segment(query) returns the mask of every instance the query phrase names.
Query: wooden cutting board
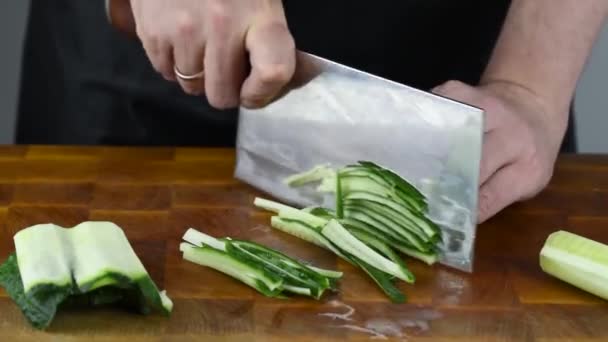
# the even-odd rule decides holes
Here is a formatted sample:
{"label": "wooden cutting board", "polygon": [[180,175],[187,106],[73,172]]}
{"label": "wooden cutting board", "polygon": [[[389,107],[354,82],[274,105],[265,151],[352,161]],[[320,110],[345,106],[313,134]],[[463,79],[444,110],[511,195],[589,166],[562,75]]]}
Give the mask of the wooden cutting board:
{"label": "wooden cutting board", "polygon": [[[400,284],[408,297],[408,304],[391,304],[368,277],[325,251],[269,228],[269,215],[252,207],[253,198],[262,193],[233,179],[234,151],[219,149],[144,149],[35,146],[0,148],[0,258],[2,262],[14,249],[12,238],[14,232],[34,224],[49,222],[70,227],[86,220],[110,220],[121,226],[156,283],[167,291],[175,304],[172,317],[143,316],[110,309],[60,312],[48,331],[40,332],[30,328],[18,309],[0,288],[0,341],[90,340],[165,341],[184,340],[309,341],[368,340],[375,338],[418,341],[608,341],[608,303],[542,273],[538,265],[538,255],[545,238],[560,227],[608,244],[608,156],[564,156],[559,159],[552,184],[534,200],[513,206],[479,228],[474,274],[467,274],[441,266],[428,267],[415,261],[408,261],[418,280],[415,286]],[[313,262],[320,267],[340,269],[345,272],[339,292],[320,301],[303,298],[277,300],[263,297],[243,284],[215,271],[181,260],[178,245],[182,234],[190,226],[215,236],[229,236],[251,239]]]}

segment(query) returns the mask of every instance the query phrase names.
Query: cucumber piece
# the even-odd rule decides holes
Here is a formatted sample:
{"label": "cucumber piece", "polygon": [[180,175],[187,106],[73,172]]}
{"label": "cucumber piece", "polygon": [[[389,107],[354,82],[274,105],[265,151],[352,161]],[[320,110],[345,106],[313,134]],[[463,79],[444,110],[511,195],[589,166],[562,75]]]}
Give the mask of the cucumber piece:
{"label": "cucumber piece", "polygon": [[327,223],[327,220],[290,206],[285,205],[280,203],[257,197],[254,200],[254,205],[260,208],[276,213],[279,217],[284,218],[305,222],[309,225],[315,228],[319,228],[323,226]]}
{"label": "cucumber piece", "polygon": [[379,204],[391,209],[395,214],[403,216],[403,218],[412,222],[423,231],[431,239],[441,233],[441,232],[438,226],[420,214],[412,212],[412,211],[396,202],[373,193],[362,191],[355,192],[351,192],[344,196],[344,200],[362,200],[367,202],[371,202]]}
{"label": "cucumber piece", "polygon": [[406,300],[406,296],[396,287],[391,278],[390,275],[366,263],[360,259],[356,258],[355,261],[372,279],[381,289],[393,303],[404,303]]}
{"label": "cucumber piece", "polygon": [[369,169],[377,173],[381,177],[388,183],[394,186],[398,189],[411,196],[416,199],[422,200],[426,197],[414,186],[410,183],[405,180],[400,176],[394,172],[385,167],[382,167],[372,162],[368,161],[359,161],[360,165]]}
{"label": "cucumber piece", "polygon": [[139,311],[144,315],[156,310],[167,315],[172,311],[173,303],[164,291],[159,291],[130,245],[123,231],[111,222],[84,222],[72,228],[65,228],[51,224],[39,224],[19,231],[13,238],[16,249],[14,256],[10,257],[2,267],[0,282],[19,307],[26,318],[36,329],[45,329],[50,325],[59,307],[65,303],[84,303],[90,306],[105,304],[124,304]]}
{"label": "cucumber piece", "polygon": [[344,202],[368,208],[390,220],[396,224],[416,234],[422,241],[429,242],[435,241],[438,234],[436,231],[430,230],[425,231],[423,227],[425,223],[417,218],[409,218],[408,216],[396,211],[390,207],[373,201],[368,201],[357,199],[349,199]]}
{"label": "cucumber piece", "polygon": [[580,289],[588,292],[603,299],[608,300],[608,245],[603,244],[592,240],[566,231],[560,230],[549,235],[540,253],[540,267],[546,273]]}
{"label": "cucumber piece", "polygon": [[424,252],[430,249],[429,245],[423,241],[414,233],[409,230],[400,227],[391,222],[391,221],[369,209],[351,205],[345,205],[346,216],[355,218],[364,222],[386,233],[392,232],[394,234],[399,236],[401,240],[405,240],[409,244],[413,246],[417,249]]}
{"label": "cucumber piece", "polygon": [[72,294],[72,289],[71,284],[63,286],[57,286],[52,284],[48,284],[41,286],[36,286],[29,290],[26,296],[23,286],[16,255],[13,252],[4,263],[0,267],[0,285],[5,289],[9,296],[16,304],[20,309],[23,315],[34,328],[42,330],[48,327],[55,316],[60,304],[65,302]]}
{"label": "cucumber piece", "polygon": [[307,267],[324,276],[330,278],[334,279],[338,279],[342,277],[343,276],[343,272],[319,268],[311,265],[307,265]]}
{"label": "cucumber piece", "polygon": [[373,266],[406,282],[413,283],[413,280],[409,274],[404,273],[398,265],[392,261],[384,257],[356,238],[351,234],[335,220],[330,220],[328,224],[322,229],[322,234],[335,244],[339,248],[349,254],[356,255],[361,259]]}
{"label": "cucumber piece", "polygon": [[[226,237],[218,239],[191,228],[182,237],[191,241],[181,243],[180,247],[185,259],[200,265],[213,268],[247,284],[267,296],[278,298],[288,298],[283,295],[284,291],[300,294],[304,294],[319,299],[327,289],[335,289],[336,281],[342,273],[328,270],[322,270],[326,273],[331,273],[332,277],[328,277],[318,272],[314,269],[283,253],[264,246],[258,243]],[[317,232],[313,229],[305,228],[312,232]],[[199,246],[203,251],[198,250]],[[214,253],[208,250],[217,251]]]}
{"label": "cucumber piece", "polygon": [[364,231],[389,245],[395,244],[399,244],[413,248],[409,242],[408,242],[400,236],[392,232],[386,233],[368,224],[353,217],[346,217],[348,218],[341,219],[340,222],[345,228],[349,229],[355,229],[359,230]]}
{"label": "cucumber piece", "polygon": [[357,192],[363,192],[372,193],[403,206],[409,208],[410,204],[408,202],[404,202],[400,197],[395,194],[392,188],[384,183],[380,183],[370,175],[357,175],[347,174],[345,175],[341,174],[344,192],[344,193]]}
{"label": "cucumber piece", "polygon": [[289,285],[284,285],[283,287],[285,291],[291,292],[296,294],[308,296],[312,296],[311,290],[310,288],[300,287]]}
{"label": "cucumber piece", "polygon": [[186,260],[202,266],[208,267],[223,273],[236,279],[253,288],[268,297],[273,297],[280,293],[282,289],[283,281],[280,277],[271,277],[260,268],[241,261],[230,255],[226,252],[206,246],[196,247],[198,246],[185,246],[182,257]]}
{"label": "cucumber piece", "polygon": [[328,178],[335,177],[336,172],[326,164],[324,165],[318,165],[307,171],[300,173],[294,174],[288,177],[283,182],[289,186],[297,187],[309,183],[323,180]]}
{"label": "cucumber piece", "polygon": [[[372,167],[360,166],[351,166],[349,171],[347,171],[345,175],[349,177],[360,176],[359,182],[355,182],[351,185],[353,192],[360,188],[378,191],[379,195],[384,195],[388,197],[392,200],[399,203],[416,212],[422,212],[426,211],[427,207],[426,199],[415,193],[410,192],[406,189],[400,186],[380,171]],[[370,180],[366,182],[361,177],[366,177]],[[409,184],[405,180],[401,179],[405,184]]]}
{"label": "cucumber piece", "polygon": [[326,249],[332,252],[347,261],[351,262],[352,261],[337,248],[325,237],[316,229],[304,222],[282,218],[274,215],[271,219],[271,226],[276,229],[279,230]]}
{"label": "cucumber piece", "polygon": [[322,218],[328,220],[335,218],[337,218],[337,214],[328,209],[320,207],[309,207],[311,208],[302,209],[305,211],[311,214]]}
{"label": "cucumber piece", "polygon": [[397,220],[389,213],[384,212],[382,207],[376,203],[357,200],[347,200],[345,205],[353,209],[363,212],[386,226],[402,235],[407,231],[407,236],[412,235],[422,244],[428,244],[430,240],[419,227],[418,227],[411,222],[401,221]]}
{"label": "cucumber piece", "polygon": [[259,265],[270,274],[275,274],[283,279],[284,283],[291,286],[303,288],[307,288],[311,291],[311,295],[317,299],[321,297],[326,289],[330,288],[330,283],[329,279],[311,270],[304,265],[280,252],[274,251],[263,246],[250,242],[235,240],[230,240],[227,244],[227,253],[242,260],[248,260]]}
{"label": "cucumber piece", "polygon": [[402,272],[410,278],[412,283],[415,282],[415,277],[404,262],[389,245],[369,234],[367,232],[356,229],[351,229],[353,230],[349,230],[354,236],[363,242],[394,262],[400,267]]}
{"label": "cucumber piece", "polygon": [[336,208],[336,214],[339,219],[343,218],[344,216],[343,200],[342,199],[343,195],[342,186],[342,182],[340,174],[338,173],[336,177]]}
{"label": "cucumber piece", "polygon": [[185,233],[182,238],[183,240],[188,242],[196,246],[208,245],[213,248],[224,251],[226,251],[225,242],[203,233],[199,231],[192,228],[189,228]]}
{"label": "cucumber piece", "polygon": [[439,257],[435,251],[423,252],[418,251],[413,248],[399,244],[390,243],[390,245],[394,248],[400,252],[413,258],[421,261],[429,265],[435,264],[439,259]]}

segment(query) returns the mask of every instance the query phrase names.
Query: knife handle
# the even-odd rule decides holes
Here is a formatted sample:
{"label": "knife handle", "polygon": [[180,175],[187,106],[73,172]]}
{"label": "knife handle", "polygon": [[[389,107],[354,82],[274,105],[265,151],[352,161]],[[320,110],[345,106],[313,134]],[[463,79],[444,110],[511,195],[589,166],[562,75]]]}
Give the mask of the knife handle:
{"label": "knife handle", "polygon": [[136,37],[136,26],[130,2],[130,0],[105,0],[105,5],[106,15],[108,20],[111,25],[119,31],[129,36]]}

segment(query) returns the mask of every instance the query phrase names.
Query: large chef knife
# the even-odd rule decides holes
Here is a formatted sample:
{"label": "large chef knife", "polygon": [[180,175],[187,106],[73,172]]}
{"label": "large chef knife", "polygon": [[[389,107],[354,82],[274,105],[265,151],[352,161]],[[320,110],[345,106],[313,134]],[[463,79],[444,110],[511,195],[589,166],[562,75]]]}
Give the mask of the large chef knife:
{"label": "large chef knife", "polygon": [[[332,206],[332,201],[309,188],[291,188],[285,185],[284,179],[292,174],[302,172],[321,164],[329,164],[337,167],[363,160],[371,161],[391,169],[415,185],[427,196],[431,218],[443,229],[444,237],[441,247],[441,263],[468,272],[472,272],[477,216],[478,182],[483,134],[483,110],[375,76],[302,51],[298,51],[296,72],[292,81],[279,98],[263,108],[256,109],[240,108],[235,176],[281,200],[298,206],[317,205]],[[112,24],[121,31],[132,35],[135,31],[129,0],[106,0],[106,9]]]}

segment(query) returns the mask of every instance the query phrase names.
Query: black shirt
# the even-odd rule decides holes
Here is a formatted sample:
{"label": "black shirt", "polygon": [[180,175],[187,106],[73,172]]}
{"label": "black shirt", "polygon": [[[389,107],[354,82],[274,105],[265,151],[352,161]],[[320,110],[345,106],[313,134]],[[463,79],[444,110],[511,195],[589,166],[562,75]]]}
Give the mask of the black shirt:
{"label": "black shirt", "polygon": [[[238,110],[215,111],[203,98],[185,95],[177,84],[164,81],[152,68],[140,43],[117,32],[107,22],[102,1],[50,0],[32,2],[25,47],[16,142],[34,144],[81,144],[234,146]],[[323,1],[284,0],[287,19],[298,48],[408,85],[427,90],[450,79],[476,84],[487,63],[509,7],[509,0],[477,0]]]}

